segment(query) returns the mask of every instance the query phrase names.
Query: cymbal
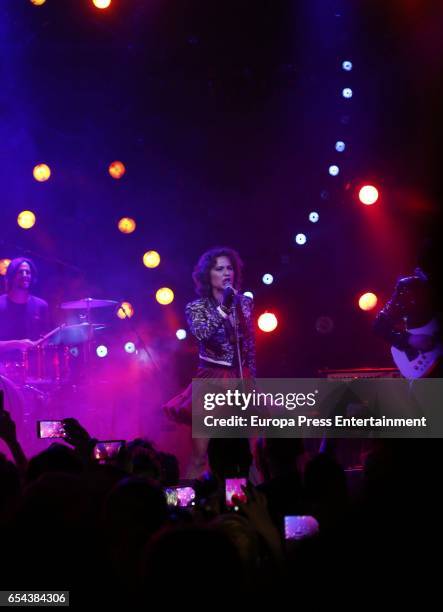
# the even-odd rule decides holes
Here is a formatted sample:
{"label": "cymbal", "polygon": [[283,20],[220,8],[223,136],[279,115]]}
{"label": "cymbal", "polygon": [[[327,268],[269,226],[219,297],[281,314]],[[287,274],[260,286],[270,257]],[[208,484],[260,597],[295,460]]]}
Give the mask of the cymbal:
{"label": "cymbal", "polygon": [[114,306],[119,304],[119,302],[113,300],[109,300],[89,298],[80,299],[80,300],[64,302],[60,305],[60,309],[79,309],[86,310],[92,308],[100,308],[105,307]]}
{"label": "cymbal", "polygon": [[106,328],[106,325],[102,324],[94,324],[86,322],[78,324],[64,325],[54,331],[46,341],[45,344],[56,345],[62,344],[65,345],[73,345],[85,343],[92,339],[93,334]]}
{"label": "cymbal", "polygon": [[94,331],[98,331],[106,328],[105,324],[90,323],[86,322],[81,322],[83,323],[69,325],[65,325],[62,330],[63,332],[67,332],[86,329],[90,326]]}

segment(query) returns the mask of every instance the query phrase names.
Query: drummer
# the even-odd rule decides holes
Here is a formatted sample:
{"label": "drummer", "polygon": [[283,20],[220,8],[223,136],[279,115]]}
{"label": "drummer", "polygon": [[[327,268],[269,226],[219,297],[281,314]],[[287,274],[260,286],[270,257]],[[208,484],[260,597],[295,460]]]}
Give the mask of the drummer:
{"label": "drummer", "polygon": [[31,294],[31,288],[35,285],[37,278],[37,271],[32,259],[21,257],[12,260],[8,267],[6,277],[6,293],[0,296],[0,362],[14,361],[20,358],[20,353],[34,347],[34,342],[47,332],[49,328],[49,311],[47,302]]}

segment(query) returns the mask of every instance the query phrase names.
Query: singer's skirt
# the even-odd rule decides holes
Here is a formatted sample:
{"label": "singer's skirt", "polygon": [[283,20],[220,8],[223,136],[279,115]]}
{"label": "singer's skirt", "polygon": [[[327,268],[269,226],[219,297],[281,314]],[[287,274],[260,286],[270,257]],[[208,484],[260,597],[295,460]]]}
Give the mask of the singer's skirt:
{"label": "singer's skirt", "polygon": [[[192,425],[192,381],[185,389],[168,401],[164,408],[166,415],[172,420],[177,423],[188,425]],[[227,366],[214,364],[200,360],[198,368],[194,378],[203,379],[234,379],[239,378],[238,372],[236,368]],[[251,374],[248,368],[243,366],[243,378],[251,379]]]}

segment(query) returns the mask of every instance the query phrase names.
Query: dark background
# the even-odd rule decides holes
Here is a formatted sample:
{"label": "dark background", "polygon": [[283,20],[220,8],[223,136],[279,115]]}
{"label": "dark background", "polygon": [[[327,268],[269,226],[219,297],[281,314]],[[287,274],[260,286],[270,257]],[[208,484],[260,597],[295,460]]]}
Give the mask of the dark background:
{"label": "dark background", "polygon": [[[389,297],[397,277],[413,270],[417,246],[431,228],[440,228],[441,176],[443,12],[441,2],[362,0],[358,2],[255,0],[113,0],[110,10],[98,11],[89,0],[49,0],[40,8],[25,0],[2,0],[0,7],[0,138],[1,145],[0,258],[32,253],[41,273],[37,294],[50,301],[55,320],[61,316],[56,304],[88,295],[132,302],[136,310],[134,320],[159,361],[173,365],[180,383],[188,381],[195,364],[193,339],[178,342],[174,331],[184,325],[184,306],[194,296],[190,273],[199,255],[212,245],[226,244],[238,249],[245,263],[245,288],[254,291],[256,313],[272,309],[279,318],[279,328],[272,334],[257,333],[260,376],[310,376],[326,365],[330,368],[391,365],[388,348],[372,334],[373,313],[359,311],[356,300],[363,291],[375,291],[381,304]],[[355,199],[358,186],[371,179],[381,189],[381,201],[366,208]],[[27,208],[37,213],[37,225],[27,232],[16,226],[17,213]],[[107,342],[133,337],[126,323],[114,318]],[[140,257],[149,249],[159,250],[163,262],[155,271],[144,268]],[[50,165],[53,177],[43,184],[33,180],[32,167],[42,161]],[[177,298],[166,308],[155,303],[155,290],[170,285]],[[133,235],[122,235],[115,226],[120,216],[134,216],[138,227]],[[121,180],[112,180],[106,169],[113,160],[122,160],[128,170]],[[335,326],[329,335],[316,332],[316,319],[323,314],[331,317]],[[293,242],[297,232],[306,232],[309,241],[302,248]],[[275,283],[267,287],[260,282],[265,272],[274,274]],[[341,61],[350,59],[355,67],[349,74],[341,70]],[[351,101],[340,97],[345,85],[355,90]],[[344,154],[334,151],[336,139],[348,143]],[[331,163],[341,166],[338,178],[327,175]],[[310,211],[319,211],[320,221],[314,225],[307,220]]]}

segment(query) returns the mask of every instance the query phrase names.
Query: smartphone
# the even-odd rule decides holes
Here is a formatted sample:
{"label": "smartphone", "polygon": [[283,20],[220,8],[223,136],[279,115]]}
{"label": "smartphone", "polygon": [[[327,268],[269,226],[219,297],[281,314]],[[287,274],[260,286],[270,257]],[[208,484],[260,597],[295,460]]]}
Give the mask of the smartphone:
{"label": "smartphone", "polygon": [[37,433],[38,437],[43,439],[50,438],[64,438],[65,434],[63,421],[59,420],[51,420],[53,421],[45,420],[37,421]]}
{"label": "smartphone", "polygon": [[104,461],[116,459],[125,442],[124,440],[107,440],[105,441],[100,441],[95,444],[93,451],[93,458],[99,461]]}
{"label": "smartphone", "polygon": [[232,478],[225,480],[225,500],[226,506],[231,508],[235,506],[235,502],[233,501],[233,497],[237,497],[240,501],[245,502],[247,501],[246,495],[242,489],[242,486],[246,488],[247,482],[247,478]]}
{"label": "smartphone", "polygon": [[168,507],[187,507],[195,505],[195,498],[196,496],[195,491],[192,487],[188,486],[179,486],[175,487],[169,487],[165,489],[165,491]]}
{"label": "smartphone", "polygon": [[319,533],[319,522],[312,516],[304,516],[285,516],[284,520],[285,540],[300,540],[314,536]]}

